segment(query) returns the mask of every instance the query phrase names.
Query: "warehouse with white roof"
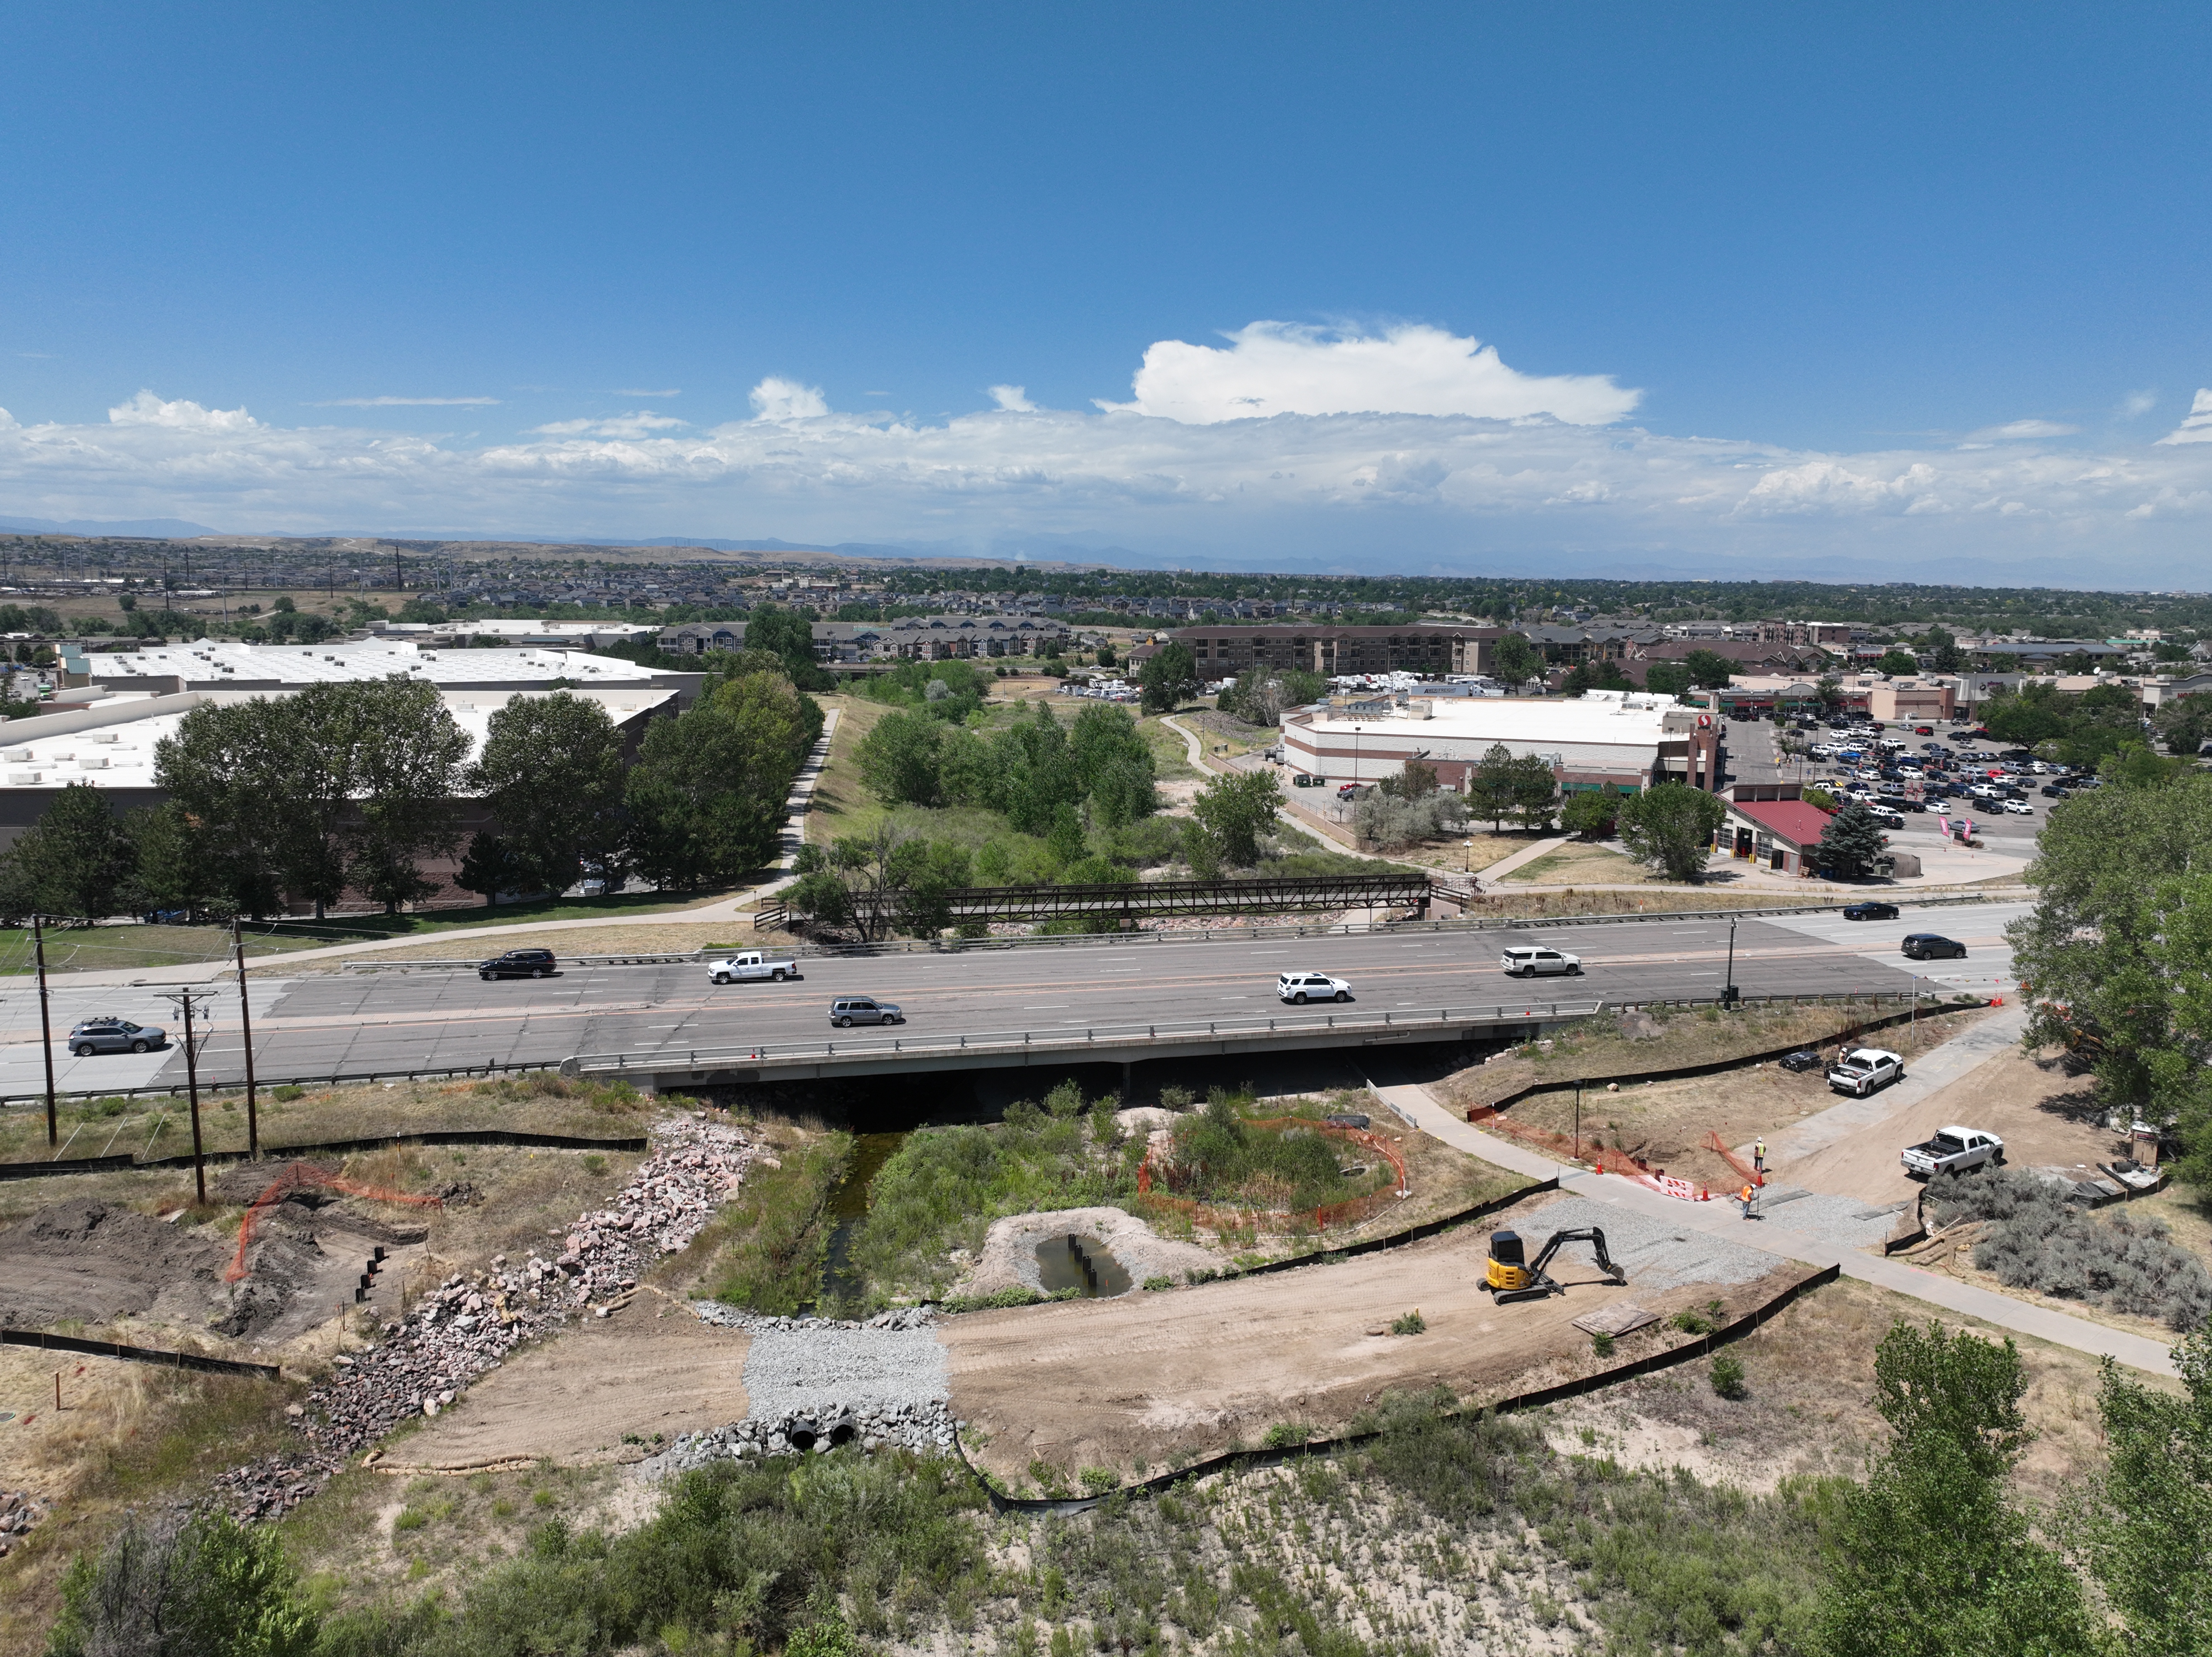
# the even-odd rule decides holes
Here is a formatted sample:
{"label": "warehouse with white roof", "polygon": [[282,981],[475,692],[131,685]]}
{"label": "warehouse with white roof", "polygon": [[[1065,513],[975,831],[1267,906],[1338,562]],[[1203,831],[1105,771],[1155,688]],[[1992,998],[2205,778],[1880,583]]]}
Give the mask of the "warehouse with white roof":
{"label": "warehouse with white roof", "polygon": [[509,691],[550,689],[562,684],[587,689],[660,689],[676,691],[679,705],[689,706],[705,675],[664,670],[583,651],[543,647],[436,649],[401,640],[374,639],[294,645],[255,644],[204,639],[125,651],[93,652],[68,661],[73,680],[80,665],[94,684],[112,690],[164,695],[204,689],[279,691],[325,683],[349,683],[402,676],[448,690]]}
{"label": "warehouse with white roof", "polygon": [[1670,780],[1712,792],[1719,787],[1722,770],[1717,730],[1711,714],[1681,707],[1671,696],[1595,690],[1579,698],[1405,697],[1379,709],[1318,705],[1285,713],[1281,725],[1285,764],[1333,783],[1370,783],[1398,774],[1407,761],[1417,758],[1434,767],[1443,785],[1463,790],[1468,775],[1492,746],[1502,745],[1516,756],[1540,755],[1568,793],[1607,786],[1628,793]]}

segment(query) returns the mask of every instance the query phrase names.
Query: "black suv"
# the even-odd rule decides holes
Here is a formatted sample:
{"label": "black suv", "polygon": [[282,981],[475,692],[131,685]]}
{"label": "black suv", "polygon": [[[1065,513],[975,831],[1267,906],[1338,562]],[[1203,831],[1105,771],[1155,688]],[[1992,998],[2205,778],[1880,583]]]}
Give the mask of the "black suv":
{"label": "black suv", "polygon": [[1901,943],[1901,953],[1906,957],[1917,960],[1948,958],[1966,958],[1968,950],[1964,944],[1937,934],[1929,933],[1912,933],[1905,937]]}
{"label": "black suv", "polygon": [[556,969],[556,958],[551,950],[541,949],[522,949],[510,951],[479,963],[479,977],[486,982],[495,979],[514,977],[542,978],[552,975]]}
{"label": "black suv", "polygon": [[1854,921],[1897,919],[1899,912],[1896,905],[1872,901],[1866,901],[1847,906],[1842,911],[1843,919]]}

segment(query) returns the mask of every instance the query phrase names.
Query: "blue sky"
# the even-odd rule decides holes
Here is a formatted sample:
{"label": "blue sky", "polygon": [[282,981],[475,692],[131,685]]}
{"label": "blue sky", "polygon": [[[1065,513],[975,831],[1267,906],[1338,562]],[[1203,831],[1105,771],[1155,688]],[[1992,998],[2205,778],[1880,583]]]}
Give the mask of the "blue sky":
{"label": "blue sky", "polygon": [[138,6],[91,3],[0,15],[0,54],[20,69],[1,111],[0,519],[184,518],[223,529],[786,537],[1031,550],[1110,546],[1158,560],[1346,568],[1628,570],[1910,577],[1942,558],[1951,578],[2202,586],[2212,498],[2212,419],[2186,423],[2212,369],[2203,7],[1347,7]]}

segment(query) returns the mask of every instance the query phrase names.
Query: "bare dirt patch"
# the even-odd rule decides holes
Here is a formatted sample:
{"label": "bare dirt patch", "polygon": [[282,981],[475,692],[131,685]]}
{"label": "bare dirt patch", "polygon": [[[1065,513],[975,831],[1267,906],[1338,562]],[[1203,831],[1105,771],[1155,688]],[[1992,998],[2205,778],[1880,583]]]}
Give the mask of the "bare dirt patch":
{"label": "bare dirt patch", "polygon": [[[1896,1003],[1841,1000],[1823,1004],[1778,1004],[1750,1007],[1726,1015],[1712,1010],[1620,1017],[1607,1015],[1561,1029],[1547,1047],[1535,1042],[1498,1054],[1478,1065],[1425,1070],[1419,1077],[1447,1106],[1460,1112],[1492,1103],[1529,1086],[1573,1084],[1674,1068],[1728,1062],[1789,1046],[1828,1047],[1874,1017],[1896,1011]],[[1893,1027],[1866,1039],[1893,1047],[1904,1041],[1915,1053],[1954,1035],[1983,1016],[1984,1008],[1923,1016],[1916,1033]],[[1638,1037],[1631,1030],[1656,1027],[1656,1035]],[[1808,1076],[1825,1096],[1826,1083]]]}
{"label": "bare dirt patch", "polygon": [[[1615,1092],[1600,1079],[1582,1089],[1579,1124],[1584,1138],[1643,1159],[1656,1168],[1719,1189],[1734,1181],[1734,1168],[1704,1143],[1709,1132],[1729,1147],[1744,1145],[1826,1110],[1839,1102],[1826,1083],[1824,1069],[1792,1074],[1765,1060],[1709,1076],[1621,1084]],[[1913,1058],[1969,1027],[1984,1015],[1978,1010],[1925,1018],[1913,1028],[1895,1027],[1867,1038]],[[1577,1119],[1575,1089],[1571,1086],[1532,1096],[1510,1108],[1513,1121],[1571,1135]],[[1831,1029],[1841,1020],[1814,1018],[1771,1023],[1758,1039],[1764,1047],[1797,1039],[1787,1031]],[[1771,1162],[1769,1169],[1797,1184],[1808,1183],[1802,1174]],[[1635,1056],[1662,1046],[1660,1040],[1626,1043]],[[1670,1029],[1704,1022],[1687,1015],[1668,1021]],[[1897,1149],[1910,1139],[1889,1145],[1889,1162],[1894,1168]],[[1891,1202],[1911,1193],[1893,1193],[1871,1201]],[[1664,1068],[1664,1059],[1636,1068]],[[1841,1188],[1816,1184],[1812,1188],[1826,1192]]]}
{"label": "bare dirt patch", "polygon": [[2029,1057],[2014,1048],[1996,1055],[1921,1102],[1840,1140],[1779,1173],[1792,1182],[1879,1204],[1917,1198],[1922,1187],[1903,1173],[1898,1152],[1951,1123],[1994,1131],[2005,1141],[2008,1164],[2021,1168],[2109,1161],[2128,1150],[2124,1138],[2105,1128],[2087,1073],[2064,1054],[2052,1052]]}
{"label": "bare dirt patch", "polygon": [[[1662,1290],[1609,1284],[1580,1255],[1559,1266],[1567,1295],[1497,1308],[1481,1289],[1487,1223],[1399,1250],[1287,1273],[1182,1290],[962,1316],[944,1325],[956,1414],[980,1428],[986,1440],[977,1460],[1000,1478],[1020,1484],[1035,1460],[1073,1475],[1082,1466],[1152,1470],[1259,1440],[1275,1424],[1297,1422],[1334,1433],[1386,1392],[1444,1385],[1478,1402],[1603,1367],[1572,1319],[1628,1298],[1663,1314],[1719,1299],[1732,1311],[1762,1304],[1805,1273],[1779,1259],[1766,1277],[1728,1287],[1692,1283]],[[1662,1324],[1621,1341],[1612,1363],[1681,1336]],[[1418,1308],[1427,1326],[1421,1335],[1391,1335],[1391,1320]],[[1533,1215],[1540,1201],[1507,1212]]]}
{"label": "bare dirt patch", "polygon": [[[1895,1320],[2001,1332],[1848,1278],[1805,1295],[1754,1332],[1727,1348],[1745,1365],[1746,1393],[1736,1400],[1715,1393],[1705,1366],[1693,1363],[1626,1382],[1544,1412],[1546,1435],[1562,1454],[1608,1456],[1628,1467],[1657,1472],[1680,1466],[1702,1480],[1763,1492],[1796,1475],[1861,1475],[1867,1458],[1888,1442],[1888,1429],[1873,1405],[1875,1349]],[[2088,1355],[2016,1337],[2030,1387],[2022,1405],[2039,1436],[2014,1478],[2022,1493],[2047,1502],[2058,1500],[2104,1463],[2095,1405],[2097,1362]]]}
{"label": "bare dirt patch", "polygon": [[679,1304],[649,1295],[603,1320],[594,1319],[514,1357],[462,1394],[451,1410],[392,1448],[388,1459],[411,1467],[460,1470],[536,1457],[578,1465],[642,1460],[657,1435],[665,1440],[745,1418],[748,1405],[742,1376],[751,1339],[744,1332],[703,1325]]}

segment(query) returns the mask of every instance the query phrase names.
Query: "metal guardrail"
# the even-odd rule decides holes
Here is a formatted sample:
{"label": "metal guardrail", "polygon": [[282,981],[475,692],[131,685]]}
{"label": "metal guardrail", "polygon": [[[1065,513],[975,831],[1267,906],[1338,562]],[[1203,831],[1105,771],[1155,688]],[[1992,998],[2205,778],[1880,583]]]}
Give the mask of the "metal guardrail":
{"label": "metal guardrail", "polygon": [[[331,1086],[391,1081],[440,1080],[518,1074],[558,1068],[561,1061],[548,1059],[528,1062],[485,1062],[466,1066],[282,1074],[258,1069],[256,1086],[264,1089],[283,1085]],[[82,1102],[111,1098],[164,1097],[181,1100],[187,1095],[187,1083],[182,1082],[137,1087],[112,1087],[56,1093],[57,1102]],[[246,1088],[242,1075],[234,1080],[210,1079],[204,1073],[198,1082],[202,1094],[240,1093]],[[44,1105],[44,1090],[33,1094],[0,1096],[0,1108],[21,1105]]]}
{"label": "metal guardrail", "polygon": [[1411,1031],[1434,1025],[1583,1017],[1603,1012],[1606,1004],[1569,1005],[1528,1002],[1426,1011],[1288,1015],[1244,1019],[1096,1025],[1076,1029],[1035,1030],[802,1042],[766,1042],[719,1048],[670,1048],[651,1052],[576,1055],[561,1064],[563,1075],[667,1068],[720,1068],[772,1063],[957,1052],[1084,1050],[1104,1042],[1118,1046],[1135,1042],[1176,1043],[1216,1037],[1341,1031]]}

